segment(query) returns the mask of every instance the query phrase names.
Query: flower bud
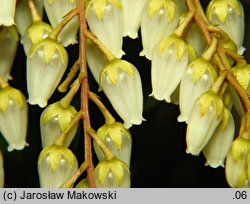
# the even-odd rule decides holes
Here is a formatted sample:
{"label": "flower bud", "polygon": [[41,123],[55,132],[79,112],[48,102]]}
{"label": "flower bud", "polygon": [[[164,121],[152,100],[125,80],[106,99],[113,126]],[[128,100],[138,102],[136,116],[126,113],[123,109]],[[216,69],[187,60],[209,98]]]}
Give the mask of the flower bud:
{"label": "flower bud", "polygon": [[242,47],[244,34],[244,13],[243,8],[239,0],[212,0],[207,8],[207,12],[206,12],[208,19],[212,24],[217,26],[225,32],[226,32],[235,43],[238,49],[237,49],[239,54],[243,54],[243,53],[245,49],[246,48]]}
{"label": "flower bud", "polygon": [[28,56],[30,49],[33,45],[45,38],[48,37],[49,33],[52,31],[52,27],[48,24],[41,21],[39,21],[32,24],[31,25],[26,31],[23,37],[23,43],[24,49],[26,56]]}
{"label": "flower bud", "polygon": [[72,151],[65,147],[57,146],[58,145],[53,145],[47,147],[42,150],[39,156],[38,161],[38,171],[39,175],[40,185],[43,188],[58,188],[74,175],[78,168],[78,163],[76,158]]}
{"label": "flower bud", "polygon": [[204,148],[222,119],[223,115],[224,106],[222,101],[211,89],[200,96],[195,102],[191,111],[190,118],[188,122],[186,136],[187,148],[186,152],[195,155],[199,155],[202,149]]}
{"label": "flower bud", "polygon": [[88,24],[90,28],[90,29],[97,37],[117,58],[121,58],[121,56],[125,54],[122,50],[122,38],[123,34],[122,13],[122,5],[120,1],[121,0],[92,0],[88,5],[86,12],[86,16]]}
{"label": "flower bud", "polygon": [[208,165],[216,169],[219,165],[220,166],[224,167],[224,161],[226,157],[229,150],[231,144],[234,138],[234,134],[235,130],[234,120],[232,115],[229,111],[229,110],[225,108],[224,111],[224,115],[222,120],[212,136],[202,151],[206,159],[206,164],[205,162],[206,167]]}
{"label": "flower bud", "polygon": [[87,178],[83,179],[74,187],[77,188],[90,188],[90,186]]}
{"label": "flower bud", "polygon": [[231,145],[229,152],[226,159],[226,164],[225,168],[226,176],[227,181],[230,187],[237,188],[246,188],[250,187],[248,179],[247,170],[247,155],[249,155],[250,149],[250,144],[249,140],[242,138],[237,138]]}
{"label": "flower bud", "polygon": [[232,70],[232,71],[235,76],[235,77],[240,85],[241,85],[243,89],[247,90],[250,89],[250,65],[248,64],[242,66],[238,65],[234,66]]}
{"label": "flower bud", "polygon": [[27,126],[28,114],[27,103],[25,98],[22,93],[18,90],[14,88],[8,86],[0,89],[0,130],[3,136],[8,143],[9,144],[8,149],[8,151],[13,151],[14,149],[19,150],[21,150],[27,145],[26,140]]}
{"label": "flower bud", "polygon": [[5,27],[1,28],[0,26],[0,48],[1,46],[0,53],[0,74],[5,80],[12,79],[12,78],[10,75],[10,73],[14,60],[18,44],[18,34],[15,26],[10,26],[12,27]]}
{"label": "flower bud", "polygon": [[51,96],[55,90],[59,83],[66,69],[68,61],[68,55],[66,51],[63,46],[56,41],[49,38],[46,38],[32,46],[29,53],[27,60],[27,84],[29,96],[29,103],[33,105],[37,104],[42,108],[46,106],[48,100]]}
{"label": "flower bud", "polygon": [[[23,37],[28,27],[31,25],[33,21],[31,13],[31,10],[28,3],[29,0],[20,0],[17,4],[17,5],[15,13],[15,21],[19,34]],[[33,0],[34,4],[39,15],[40,16],[42,17],[43,15],[43,0]]]}
{"label": "flower bud", "polygon": [[144,7],[142,12],[141,25],[141,31],[143,50],[140,54],[140,56],[144,56],[151,61],[153,53],[153,50],[156,45],[164,36],[168,36],[173,33],[176,28],[178,24],[178,20],[180,15],[179,10],[174,1],[172,0],[150,0],[148,1],[147,1]]}
{"label": "flower bud", "polygon": [[115,59],[107,64],[104,68],[101,74],[100,79],[100,85],[106,95],[110,101],[112,105],[121,118],[124,120],[124,125],[126,129],[130,128],[133,124],[140,125],[143,119],[142,115],[143,107],[143,98],[141,81],[139,73],[135,67],[130,63],[123,60]]}
{"label": "flower bud", "polygon": [[[72,9],[76,8],[76,0],[44,0],[44,5],[46,13],[53,28],[57,27],[63,19]],[[77,34],[79,26],[79,21],[77,16],[76,16],[63,28],[58,37],[58,41],[65,47],[69,45],[77,43]]]}
{"label": "flower bud", "polygon": [[[116,157],[124,162],[125,162],[128,167],[130,166],[130,160],[132,144],[132,139],[129,130],[125,129],[123,125],[118,122],[116,122],[112,124],[105,124],[101,127],[98,129],[97,134],[100,139],[105,143],[108,148]],[[101,149],[94,140],[94,148],[96,153],[99,160],[100,161],[105,159],[105,157]]]}
{"label": "flower bud", "polygon": [[94,171],[94,175],[97,188],[129,188],[130,186],[130,172],[126,164],[120,160],[116,158],[114,158],[110,160],[103,160],[99,162]]}
{"label": "flower bud", "polygon": [[[66,107],[64,107],[59,101],[48,106],[43,112],[40,118],[40,125],[42,144],[43,148],[47,146],[51,146],[60,135],[69,125],[74,117],[77,113],[76,109],[72,106]],[[76,133],[78,124],[76,124],[70,131],[67,136],[65,142],[64,147],[69,147]]]}
{"label": "flower bud", "polygon": [[178,121],[181,122],[187,122],[195,100],[202,94],[206,92],[209,88],[210,89],[215,80],[217,76],[217,74],[214,68],[211,63],[202,57],[198,58],[191,63],[189,65],[184,74],[180,84],[180,116],[178,117]]}
{"label": "flower bud", "polygon": [[151,96],[158,100],[164,100],[168,102],[171,102],[170,96],[174,91],[177,87],[181,80],[185,70],[186,70],[189,60],[189,56],[191,55],[190,48],[181,38],[174,34],[168,37],[167,37],[160,41],[160,42],[155,48],[153,52],[152,65],[151,71],[152,87],[152,91]]}
{"label": "flower bud", "polygon": [[4,25],[5,26],[9,26],[14,25],[14,19],[16,4],[16,0],[11,0],[5,1],[7,0],[0,0],[1,9],[0,12],[0,26]]}
{"label": "flower bud", "polygon": [[140,26],[141,16],[142,11],[144,6],[146,2],[146,0],[121,0],[122,4],[123,14],[123,37],[128,36],[133,39],[137,38],[138,36],[138,31]]}
{"label": "flower bud", "polygon": [[0,188],[3,188],[4,186],[4,164],[3,157],[1,151],[0,152]]}
{"label": "flower bud", "polygon": [[86,53],[87,58],[87,62],[91,72],[94,78],[99,85],[99,83],[100,75],[103,68],[108,62],[107,58],[106,57],[94,43],[89,40],[87,40],[87,55]]}

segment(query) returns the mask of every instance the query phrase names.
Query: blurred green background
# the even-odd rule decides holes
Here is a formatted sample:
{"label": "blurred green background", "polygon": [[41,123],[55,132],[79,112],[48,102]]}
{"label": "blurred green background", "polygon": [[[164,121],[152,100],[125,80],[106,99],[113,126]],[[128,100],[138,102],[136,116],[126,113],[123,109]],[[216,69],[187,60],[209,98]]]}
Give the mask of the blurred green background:
{"label": "blurred green background", "polygon": [[[214,169],[204,166],[205,160],[203,154],[198,157],[189,155],[185,153],[186,147],[185,137],[186,125],[183,123],[178,123],[177,118],[179,114],[179,110],[177,106],[163,102],[159,102],[148,96],[151,92],[150,77],[150,62],[143,57],[139,57],[139,53],[142,49],[140,39],[132,40],[128,38],[124,38],[124,46],[123,48],[126,53],[124,59],[128,60],[136,66],[140,72],[144,89],[144,117],[148,120],[140,126],[134,126],[130,129],[133,137],[133,143],[131,163],[131,171],[132,187],[228,187],[223,168]],[[43,110],[37,106],[29,106],[29,120],[27,140],[30,146],[21,151],[7,152],[7,144],[4,139],[0,135],[0,148],[4,156],[5,174],[5,187],[39,187],[39,182],[37,170],[37,159],[41,149],[40,129],[39,126],[40,115]],[[24,93],[27,99],[26,80],[26,58],[21,44],[19,44],[18,50],[11,74],[14,79],[9,83],[14,87],[18,88]],[[241,0],[245,11],[245,38],[244,45],[247,49],[244,55],[250,63],[250,37],[250,4],[249,0]],[[82,130],[82,125],[80,125],[76,136],[70,148],[77,156],[79,163],[83,162],[84,156],[84,148]],[[90,110],[92,125],[95,130],[102,125],[104,121],[102,116],[93,104],[90,104]],[[100,95],[102,100],[115,116],[118,121],[121,121],[114,111],[103,93],[97,93],[98,87],[90,74],[90,86],[92,90]],[[78,57],[78,46],[72,46],[67,49],[70,57],[69,68]],[[52,103],[59,100],[64,95],[56,91],[48,103]],[[79,110],[80,98],[77,94],[73,101],[73,105]],[[200,0],[205,8],[209,1]],[[94,155],[94,164],[98,162]]]}

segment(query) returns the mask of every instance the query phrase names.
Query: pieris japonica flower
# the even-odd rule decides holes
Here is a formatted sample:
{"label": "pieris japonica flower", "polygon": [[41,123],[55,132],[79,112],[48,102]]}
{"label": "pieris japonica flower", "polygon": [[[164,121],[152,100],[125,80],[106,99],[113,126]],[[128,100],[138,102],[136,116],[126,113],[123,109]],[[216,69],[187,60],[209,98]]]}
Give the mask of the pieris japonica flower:
{"label": "pieris japonica flower", "polygon": [[237,188],[249,188],[250,184],[248,180],[248,174],[247,169],[248,168],[247,158],[249,154],[250,150],[250,144],[249,140],[242,138],[237,138],[231,145],[229,152],[226,159],[226,164],[225,168],[226,176],[227,181],[230,187]]}
{"label": "pieris japonica flower", "polygon": [[242,87],[242,88],[246,90],[250,89],[250,65],[248,64],[244,64],[246,65],[237,65],[233,67],[232,71],[236,78],[238,82]]}
{"label": "pieris japonica flower", "polygon": [[92,74],[97,83],[99,84],[100,75],[103,68],[108,62],[107,58],[106,57],[101,51],[92,41],[88,40],[87,41],[87,53],[86,55],[88,66],[89,67]]}
{"label": "pieris japonica flower", "polygon": [[37,104],[41,107],[45,107],[48,100],[55,90],[59,83],[66,69],[68,61],[68,55],[66,51],[62,45],[56,41],[47,37],[46,39],[42,40],[31,47],[27,60],[27,84],[29,96],[29,103],[33,105]]}
{"label": "pieris japonica flower", "polygon": [[92,0],[88,5],[86,12],[86,16],[88,24],[90,28],[90,29],[105,46],[118,58],[122,58],[121,57],[124,53],[122,50],[122,39],[123,34],[122,11],[122,5],[120,1],[121,0]]}
{"label": "pieris japonica flower", "polygon": [[155,48],[153,52],[151,73],[152,85],[152,91],[151,96],[158,100],[164,100],[169,103],[171,101],[170,97],[179,84],[186,69],[189,61],[189,56],[194,59],[195,51],[190,46],[183,41],[181,37],[180,37],[175,34],[166,37],[162,40],[159,43]]}
{"label": "pieris japonica flower", "polygon": [[5,80],[12,79],[12,78],[10,75],[10,73],[12,66],[16,53],[18,42],[18,34],[15,26],[11,26],[9,27],[0,27],[0,74]]}
{"label": "pieris japonica flower", "polygon": [[191,111],[190,118],[188,122],[186,136],[187,148],[186,152],[194,155],[198,155],[205,146],[213,134],[223,117],[224,104],[220,98],[211,90],[209,90],[200,96],[195,102]]}
{"label": "pieris japonica flower", "polygon": [[241,100],[235,89],[232,87],[233,86],[229,84],[229,88],[228,88],[231,99],[234,107],[239,116],[242,117],[244,115],[244,111]]}
{"label": "pieris japonica flower", "polygon": [[[54,28],[62,21],[66,14],[76,7],[76,0],[43,0],[46,13],[53,28]],[[63,28],[58,37],[58,41],[65,47],[69,45],[77,43],[77,35],[79,24],[79,20],[77,16],[76,16]]]}
{"label": "pieris japonica flower", "polygon": [[59,188],[65,182],[74,175],[78,168],[78,163],[76,158],[72,151],[65,147],[57,146],[58,145],[54,145],[46,147],[42,150],[39,156],[38,161],[38,171],[39,175],[40,185],[43,188]]}
{"label": "pieris japonica flower", "polygon": [[9,26],[14,25],[14,19],[16,4],[16,0],[0,0],[0,6],[1,4],[0,13],[0,26],[4,25],[5,26]]}
{"label": "pieris japonica flower", "polygon": [[[15,21],[19,34],[23,37],[27,29],[32,23],[31,9],[30,8],[28,2],[30,0],[20,0],[17,4],[15,14]],[[34,4],[39,15],[40,16],[42,17],[43,15],[43,0],[33,0]]]}
{"label": "pieris japonica flower", "polygon": [[178,7],[180,15],[181,15],[187,11],[187,7],[185,1],[186,0],[173,0],[176,4],[177,8]]}
{"label": "pieris japonica flower", "polygon": [[[128,167],[130,166],[130,160],[132,144],[132,139],[129,130],[125,129],[123,125],[124,124],[118,123],[120,122],[116,122],[112,124],[105,124],[101,127],[98,129],[97,134],[101,140],[105,143],[108,148],[116,157],[124,162],[125,162]],[[99,160],[100,161],[105,159],[105,157],[101,149],[95,141],[94,144],[94,148],[96,153]]]}
{"label": "pieris japonica flower", "polygon": [[48,24],[41,21],[37,21],[32,24],[31,25],[26,31],[23,37],[23,43],[24,49],[26,56],[28,56],[30,49],[34,44],[38,42],[47,37],[48,37],[49,33],[51,33],[52,29],[52,27]]}
{"label": "pieris japonica flower", "polygon": [[114,158],[110,160],[103,160],[99,162],[94,171],[94,175],[97,188],[129,188],[130,186],[130,173],[129,169],[125,163],[120,160],[116,158]]}
{"label": "pieris japonica flower", "polygon": [[90,186],[87,178],[83,179],[74,187],[77,188],[90,188]]}
{"label": "pieris japonica flower", "polygon": [[3,188],[4,186],[4,162],[3,157],[1,151],[0,152],[0,188]]}
{"label": "pieris japonica flower", "polygon": [[139,125],[144,120],[142,116],[143,106],[143,98],[141,81],[139,73],[135,67],[130,63],[126,61],[118,59],[114,59],[105,66],[101,74],[100,79],[100,85],[103,90],[114,108],[119,115],[124,121],[124,126],[128,129],[134,124]]}
{"label": "pieris japonica flower", "polygon": [[206,42],[202,33],[200,29],[196,23],[194,23],[191,27],[189,31],[187,32],[186,39],[187,42],[192,45],[196,52],[196,54],[199,58],[203,52],[206,46]]}
{"label": "pieris japonica flower", "polygon": [[[43,112],[40,118],[40,128],[41,132],[42,146],[44,147],[52,145],[61,133],[65,131],[65,130],[71,122],[73,118],[77,113],[76,109],[73,106],[69,105],[68,107],[64,107],[59,101],[48,106]],[[67,136],[65,142],[64,146],[69,147],[74,137],[77,130],[77,123],[70,131]]]}
{"label": "pieris japonica flower", "polygon": [[165,36],[167,36],[173,33],[177,26],[180,13],[178,8],[173,0],[151,0],[147,1],[143,9],[141,21],[141,30],[143,50],[140,54],[140,56],[144,56],[149,59],[151,60],[152,58],[152,53],[154,48],[159,41]]}
{"label": "pieris japonica flower", "polygon": [[138,31],[140,26],[141,16],[142,11],[145,4],[147,0],[121,0],[122,4],[123,14],[123,36],[128,36],[133,39],[137,38],[138,36]]}
{"label": "pieris japonica flower", "polygon": [[235,42],[239,54],[243,54],[243,53],[245,49],[242,45],[243,44],[244,30],[244,13],[243,8],[239,0],[212,0],[207,8],[207,16],[209,21],[213,24],[217,26],[227,33],[230,38]]}
{"label": "pieris japonica flower", "polygon": [[181,81],[180,86],[180,99],[179,103],[180,107],[180,116],[178,117],[178,121],[181,122],[187,122],[189,118],[193,105],[195,101],[200,95],[204,93],[209,89],[210,89],[212,85],[217,77],[217,73],[212,65],[209,61],[202,57],[198,58],[188,65],[188,67],[185,72]]}
{"label": "pieris japonica flower", "polygon": [[224,114],[223,118],[221,122],[216,129],[214,133],[202,151],[206,159],[206,161],[205,165],[208,165],[216,169],[219,165],[220,166],[224,167],[224,161],[226,157],[234,137],[235,128],[234,121],[233,117],[229,110],[225,108],[224,110]]}
{"label": "pieris japonica flower", "polygon": [[13,151],[14,149],[19,150],[21,150],[27,145],[26,140],[27,126],[28,114],[27,103],[25,98],[22,93],[18,90],[9,86],[5,87],[0,89],[0,130],[3,136],[8,143],[9,144],[8,149],[8,151]]}

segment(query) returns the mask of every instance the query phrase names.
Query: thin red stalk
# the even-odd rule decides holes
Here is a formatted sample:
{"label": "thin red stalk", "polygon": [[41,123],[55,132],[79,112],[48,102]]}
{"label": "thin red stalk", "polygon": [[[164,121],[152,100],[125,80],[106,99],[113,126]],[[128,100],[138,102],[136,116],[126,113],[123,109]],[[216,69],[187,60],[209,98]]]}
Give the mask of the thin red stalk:
{"label": "thin red stalk", "polygon": [[85,154],[85,161],[86,161],[88,165],[87,172],[88,181],[91,188],[96,187],[94,177],[93,170],[94,170],[92,158],[92,145],[91,138],[88,133],[87,130],[91,128],[88,104],[89,100],[88,96],[89,90],[89,85],[87,75],[86,54],[86,39],[84,35],[84,34],[87,30],[87,25],[85,17],[85,4],[84,0],[78,0],[77,7],[79,10],[80,33],[79,54],[79,58],[80,70],[85,74],[85,78],[83,80],[81,87],[81,106],[83,113],[84,138]]}

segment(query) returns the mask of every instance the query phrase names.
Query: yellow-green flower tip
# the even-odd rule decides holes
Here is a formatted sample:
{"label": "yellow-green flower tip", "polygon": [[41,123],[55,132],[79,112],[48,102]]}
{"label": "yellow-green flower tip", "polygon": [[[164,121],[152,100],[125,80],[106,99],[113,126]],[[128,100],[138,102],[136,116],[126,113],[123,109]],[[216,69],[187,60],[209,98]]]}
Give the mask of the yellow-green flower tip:
{"label": "yellow-green flower tip", "polygon": [[103,184],[107,175],[110,169],[112,172],[113,173],[118,185],[121,185],[123,181],[124,175],[124,169],[126,169],[129,173],[129,170],[126,164],[122,161],[116,158],[114,158],[110,160],[103,160],[99,162],[96,168],[98,168],[98,180],[99,180],[101,184]]}
{"label": "yellow-green flower tip", "polygon": [[197,82],[203,75],[207,70],[212,77],[214,83],[217,77],[217,73],[211,63],[202,57],[199,58],[198,58],[191,63],[190,66],[192,68],[193,72],[193,83]]}
{"label": "yellow-green flower tip", "polygon": [[45,109],[42,119],[42,123],[45,124],[48,122],[53,118],[57,116],[59,121],[59,125],[62,132],[66,129],[71,122],[73,117],[77,114],[77,113],[76,109],[72,106],[71,105],[68,107],[67,108],[62,106],[60,102],[55,102],[57,103],[52,104]]}
{"label": "yellow-green flower tip", "polygon": [[77,188],[90,188],[90,186],[87,178],[83,179],[74,187]]}
{"label": "yellow-green flower tip", "polygon": [[71,150],[65,147],[60,146],[56,145],[50,145],[52,146],[45,147],[41,152],[38,159],[38,163],[40,163],[42,159],[42,158],[47,157],[50,163],[52,171],[55,171],[59,163],[62,158],[66,160],[70,165],[72,169],[73,169],[76,164],[75,161],[75,157]]}
{"label": "yellow-green flower tip", "polygon": [[201,95],[199,100],[200,104],[200,111],[201,115],[205,115],[209,110],[212,105],[215,108],[216,112],[217,119],[218,117],[219,119],[222,115],[224,111],[224,105],[222,100],[221,99],[214,91],[210,90]]}
{"label": "yellow-green flower tip", "polygon": [[176,3],[172,0],[151,0],[148,7],[148,14],[150,17],[154,17],[159,11],[162,8],[164,8],[166,12],[167,16],[168,22],[171,22],[173,19],[177,10],[177,8]]}
{"label": "yellow-green flower tip", "polygon": [[229,5],[238,15],[242,15],[241,9],[239,4],[237,0],[212,0],[208,6],[207,9],[207,16],[210,22],[212,18],[212,15],[213,11],[221,22],[223,23],[226,21],[228,14],[229,8],[228,10]]}
{"label": "yellow-green flower tip", "polygon": [[234,140],[234,141],[231,145],[231,149],[234,160],[237,161],[239,158],[247,156],[248,152],[249,154],[250,148],[250,142],[249,140],[244,138],[239,138],[238,136],[238,138]]}
{"label": "yellow-green flower tip", "polygon": [[44,57],[45,63],[49,64],[57,50],[59,52],[61,56],[62,62],[64,65],[66,64],[68,60],[68,56],[67,52],[63,46],[58,42],[57,41],[50,38],[46,38],[37,43],[33,46],[31,48],[29,53],[29,57],[33,57],[32,56],[36,51],[38,49],[41,47],[43,47]]}
{"label": "yellow-green flower tip", "polygon": [[105,73],[106,73],[108,77],[114,86],[116,83],[118,78],[118,74],[119,70],[120,69],[126,72],[129,76],[133,77],[134,75],[133,65],[130,63],[124,60],[116,59],[114,59],[105,66],[102,71],[100,75],[100,85],[102,88],[102,78]]}
{"label": "yellow-green flower tip", "polygon": [[131,140],[131,135],[129,131],[129,130],[126,129],[122,123],[116,122],[112,124],[105,124],[101,127],[98,129],[97,134],[102,141],[104,141],[107,136],[111,136],[110,137],[114,143],[117,148],[120,149],[122,148],[122,132],[126,136]]}
{"label": "yellow-green flower tip", "polygon": [[241,85],[243,89],[247,90],[249,86],[250,78],[250,65],[248,64],[247,64],[243,66],[238,66],[236,65],[232,70],[232,71],[240,85]]}
{"label": "yellow-green flower tip", "polygon": [[1,89],[0,90],[0,110],[3,112],[5,112],[7,108],[9,98],[11,98],[21,109],[26,101],[22,93],[19,90],[9,86]]}
{"label": "yellow-green flower tip", "polygon": [[92,5],[93,3],[93,8],[95,12],[96,17],[100,20],[102,20],[103,17],[105,13],[105,10],[107,3],[111,3],[112,4],[116,7],[118,8],[116,9],[121,9],[122,7],[122,2],[121,4],[120,0],[94,0],[90,1],[87,8],[87,12],[86,12],[87,14],[88,10]]}

